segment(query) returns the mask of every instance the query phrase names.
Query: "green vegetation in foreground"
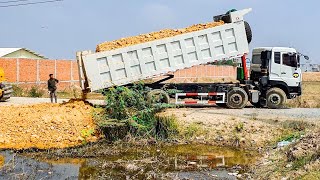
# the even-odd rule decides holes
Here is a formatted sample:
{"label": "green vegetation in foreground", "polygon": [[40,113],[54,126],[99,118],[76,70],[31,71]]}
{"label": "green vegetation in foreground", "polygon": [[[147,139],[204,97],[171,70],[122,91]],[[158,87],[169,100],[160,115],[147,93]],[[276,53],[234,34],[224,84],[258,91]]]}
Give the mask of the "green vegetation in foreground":
{"label": "green vegetation in foreground", "polygon": [[178,126],[176,120],[174,116],[165,117],[161,117],[156,114],[165,108],[170,107],[170,105],[161,103],[154,105],[150,102],[145,99],[145,90],[143,84],[139,83],[134,85],[130,88],[126,87],[120,87],[112,88],[108,89],[105,93],[106,99],[106,106],[102,113],[98,117],[98,124],[105,135],[107,139],[112,140],[120,139],[125,137],[129,133],[136,137],[142,137],[147,138],[151,137],[160,138],[168,138],[172,137],[178,133]]}

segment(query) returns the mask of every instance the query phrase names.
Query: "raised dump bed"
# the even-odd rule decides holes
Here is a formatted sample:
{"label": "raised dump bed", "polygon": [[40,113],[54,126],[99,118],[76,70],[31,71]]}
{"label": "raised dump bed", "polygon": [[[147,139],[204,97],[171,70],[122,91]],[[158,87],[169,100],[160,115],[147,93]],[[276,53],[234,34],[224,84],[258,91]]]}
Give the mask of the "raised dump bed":
{"label": "raised dump bed", "polygon": [[219,60],[240,56],[249,52],[248,42],[246,32],[245,23],[243,19],[244,15],[251,11],[251,9],[245,9],[240,11],[230,12],[227,18],[216,18],[216,20],[224,20],[225,24],[211,28],[183,34],[172,37],[162,39],[130,46],[108,51],[93,53],[89,51],[78,52],[77,56],[82,88],[94,91],[111,87],[129,84],[141,80],[175,71],[177,70],[191,67],[195,65],[205,64]]}

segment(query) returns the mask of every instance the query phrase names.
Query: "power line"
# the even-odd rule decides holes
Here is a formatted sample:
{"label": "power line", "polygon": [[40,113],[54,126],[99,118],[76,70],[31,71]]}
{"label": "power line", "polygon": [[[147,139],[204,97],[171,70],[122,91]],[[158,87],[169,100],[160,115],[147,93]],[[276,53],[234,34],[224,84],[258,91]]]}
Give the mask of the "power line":
{"label": "power line", "polygon": [[13,3],[18,2],[22,2],[29,1],[31,0],[12,0],[10,1],[4,1],[0,2],[0,4]]}
{"label": "power line", "polygon": [[[57,2],[65,1],[63,0],[49,0],[47,1],[32,2],[26,3],[14,4],[10,5],[6,5],[0,6],[0,8],[14,7],[19,6],[25,6],[29,5],[42,4]],[[26,0],[20,0],[23,1],[28,1]]]}

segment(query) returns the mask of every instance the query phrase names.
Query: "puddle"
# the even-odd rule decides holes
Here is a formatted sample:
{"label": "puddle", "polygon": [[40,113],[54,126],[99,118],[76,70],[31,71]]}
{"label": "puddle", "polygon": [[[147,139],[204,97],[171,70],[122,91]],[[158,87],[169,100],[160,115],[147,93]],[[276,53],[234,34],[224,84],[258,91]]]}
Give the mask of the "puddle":
{"label": "puddle", "polygon": [[[207,179],[218,178],[235,179],[238,177],[244,177],[247,166],[255,162],[257,158],[256,153],[248,151],[230,149],[205,145],[173,145],[171,146],[161,147],[151,146],[144,148],[140,147],[122,148],[117,154],[100,156],[91,158],[62,158],[48,159],[43,153],[39,156],[35,153],[30,153],[16,154],[8,151],[0,152],[0,179],[86,179],[90,178],[95,179],[144,179],[148,178],[155,179],[161,178],[172,179],[176,178],[181,179],[185,178],[190,179]],[[108,148],[107,145],[102,148]]]}

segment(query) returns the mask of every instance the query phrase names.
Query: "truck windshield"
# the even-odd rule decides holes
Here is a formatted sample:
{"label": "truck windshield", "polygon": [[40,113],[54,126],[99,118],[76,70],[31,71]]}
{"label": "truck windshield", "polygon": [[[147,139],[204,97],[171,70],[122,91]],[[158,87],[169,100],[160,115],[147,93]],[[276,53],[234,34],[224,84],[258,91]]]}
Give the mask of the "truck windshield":
{"label": "truck windshield", "polygon": [[297,59],[297,55],[295,53],[293,54],[283,54],[282,58],[283,60],[283,64],[289,66],[293,67],[297,67],[298,63]]}
{"label": "truck windshield", "polygon": [[252,57],[252,64],[261,64],[261,55],[259,54],[254,54]]}

